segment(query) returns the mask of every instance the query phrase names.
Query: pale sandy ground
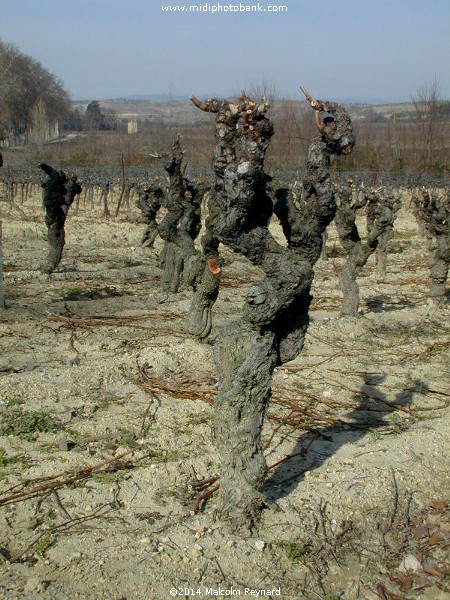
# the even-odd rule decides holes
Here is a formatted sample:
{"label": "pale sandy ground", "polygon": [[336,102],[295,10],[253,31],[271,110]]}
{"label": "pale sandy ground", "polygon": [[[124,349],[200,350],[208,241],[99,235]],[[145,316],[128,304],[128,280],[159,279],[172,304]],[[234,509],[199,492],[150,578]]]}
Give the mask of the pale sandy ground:
{"label": "pale sandy ground", "polygon": [[[250,535],[231,533],[217,517],[214,495],[194,514],[194,504],[201,489],[192,484],[220,472],[220,461],[209,436],[215,386],[213,352],[220,326],[239,313],[248,283],[262,276],[244,260],[225,250],[224,282],[215,310],[215,324],[210,341],[201,344],[185,335],[184,318],[189,309],[190,291],[186,287],[160,304],[158,256],[162,242],[153,250],[140,248],[141,227],[137,211],[106,220],[85,206],[68,216],[66,250],[59,269],[49,278],[38,273],[40,258],[46,254],[45,228],[38,198],[17,209],[0,202],[7,308],[0,312],[0,521],[0,598],[66,600],[76,598],[119,600],[165,600],[174,586],[180,598],[224,596],[266,596],[314,600],[450,599],[450,468],[450,439],[448,359],[449,308],[431,312],[427,297],[426,247],[412,216],[403,209],[397,221],[385,281],[377,281],[373,256],[360,276],[361,316],[354,319],[339,319],[340,293],[337,276],[343,260],[333,227],[327,247],[333,256],[317,264],[311,325],[303,354],[274,374],[273,400],[264,432],[270,475],[265,490],[272,503]],[[25,424],[33,421],[52,425],[53,431],[24,433]],[[290,453],[295,458],[275,464]]]}

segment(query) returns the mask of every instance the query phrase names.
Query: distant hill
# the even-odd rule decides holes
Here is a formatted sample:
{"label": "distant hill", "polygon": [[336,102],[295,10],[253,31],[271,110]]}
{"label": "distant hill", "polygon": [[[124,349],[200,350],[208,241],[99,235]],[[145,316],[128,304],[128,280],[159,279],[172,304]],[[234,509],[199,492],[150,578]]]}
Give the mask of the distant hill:
{"label": "distant hill", "polygon": [[[161,122],[175,125],[209,121],[210,116],[197,109],[187,98],[182,100],[167,100],[145,99],[119,98],[119,99],[99,100],[101,109],[112,111],[120,118],[127,120],[128,119],[145,120],[156,123]],[[72,103],[75,108],[85,110],[91,100],[86,101],[76,101]]]}
{"label": "distant hill", "polygon": [[161,101],[184,100],[184,101],[188,100],[188,95],[175,96],[171,96],[167,94],[136,94],[134,95],[130,95],[126,97],[126,100],[146,100]]}
{"label": "distant hill", "polygon": [[[103,110],[113,111],[118,117],[125,120],[129,119],[144,120],[157,123],[164,123],[176,125],[206,122],[211,120],[211,116],[198,110],[187,98],[169,99],[165,95],[153,94],[151,95],[137,95],[123,98],[100,100],[100,105]],[[358,120],[383,121],[395,114],[400,119],[408,119],[413,115],[414,107],[412,102],[404,103],[378,104],[344,103],[353,119]],[[295,100],[275,100],[272,114],[276,117],[287,105],[292,110],[301,110],[305,105],[305,101]],[[73,101],[74,108],[85,110],[91,100]]]}
{"label": "distant hill", "polygon": [[399,119],[409,119],[414,116],[415,108],[413,102],[406,102],[408,103],[382,104],[351,104],[346,106],[350,115],[355,120],[365,120],[363,119],[380,120],[389,119],[394,115]]}
{"label": "distant hill", "polygon": [[380,97],[376,98],[372,97],[362,97],[358,98],[346,97],[334,97],[329,100],[336,102],[347,105],[389,105],[404,104],[409,102],[411,100],[408,98],[399,98],[395,100],[384,97]]}

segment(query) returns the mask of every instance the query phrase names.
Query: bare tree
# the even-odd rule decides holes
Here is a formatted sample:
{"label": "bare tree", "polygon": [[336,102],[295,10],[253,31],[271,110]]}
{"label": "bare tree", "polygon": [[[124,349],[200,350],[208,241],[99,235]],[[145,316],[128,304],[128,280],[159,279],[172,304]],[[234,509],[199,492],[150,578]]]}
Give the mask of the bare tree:
{"label": "bare tree", "polygon": [[431,167],[433,164],[435,152],[439,137],[439,108],[441,103],[440,92],[440,87],[438,82],[435,78],[430,84],[426,84],[419,88],[415,97],[412,98],[415,110],[415,118],[417,126],[418,138],[416,142],[419,149],[421,161],[424,167]]}
{"label": "bare tree", "polygon": [[262,75],[259,80],[253,80],[245,85],[245,89],[249,96],[253,98],[264,98],[268,100],[270,107],[271,111],[273,111],[275,107],[277,101],[279,97],[279,90],[276,84],[268,79],[265,75]]}
{"label": "bare tree", "polygon": [[17,47],[11,44],[4,44],[0,39],[0,136],[4,138],[12,137],[26,141],[29,131],[33,124],[33,118],[38,108],[45,109],[45,114],[49,123],[55,121],[69,112],[70,102],[68,94],[64,89],[61,81],[47,70],[37,61],[19,51]]}

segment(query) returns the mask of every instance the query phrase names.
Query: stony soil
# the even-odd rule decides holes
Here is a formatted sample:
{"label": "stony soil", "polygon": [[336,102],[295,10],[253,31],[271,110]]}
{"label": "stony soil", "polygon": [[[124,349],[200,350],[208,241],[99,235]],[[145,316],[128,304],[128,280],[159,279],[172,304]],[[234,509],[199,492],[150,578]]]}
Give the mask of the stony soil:
{"label": "stony soil", "polygon": [[311,324],[303,354],[274,374],[273,399],[263,433],[270,472],[265,488],[269,506],[252,532],[232,532],[217,518],[215,494],[202,501],[200,494],[215,485],[214,478],[220,471],[220,459],[209,437],[215,390],[214,349],[220,326],[239,314],[246,288],[262,274],[224,248],[224,276],[211,339],[201,344],[184,333],[191,292],[186,287],[165,300],[159,289],[159,239],[154,250],[140,248],[142,229],[137,211],[105,219],[99,210],[81,206],[77,215],[73,207],[66,225],[66,249],[59,269],[49,278],[37,270],[46,251],[45,230],[39,197],[20,206],[1,203],[6,307],[0,313],[0,598],[67,600],[75,598],[119,600],[166,600],[174,587],[179,598],[229,596],[335,600],[450,599],[450,439],[448,358],[449,307],[435,311],[429,306],[426,245],[411,214],[402,208],[390,246],[387,277],[379,282],[372,256],[360,277],[361,307],[359,318],[339,319],[340,293],[337,277],[344,259],[332,227],[328,241],[329,259],[317,263]]}

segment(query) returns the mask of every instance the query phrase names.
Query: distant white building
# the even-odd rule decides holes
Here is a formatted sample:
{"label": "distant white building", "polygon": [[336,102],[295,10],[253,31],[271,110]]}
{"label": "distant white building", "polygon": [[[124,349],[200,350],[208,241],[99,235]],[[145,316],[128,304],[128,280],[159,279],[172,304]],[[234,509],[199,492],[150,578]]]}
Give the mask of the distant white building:
{"label": "distant white building", "polygon": [[138,131],[138,124],[137,119],[132,119],[134,120],[129,120],[127,123],[127,130],[128,134],[136,134]]}
{"label": "distant white building", "polygon": [[127,133],[130,134],[136,134],[138,131],[138,116],[140,116],[136,113],[132,113],[134,114],[121,114],[120,117],[127,122]]}

